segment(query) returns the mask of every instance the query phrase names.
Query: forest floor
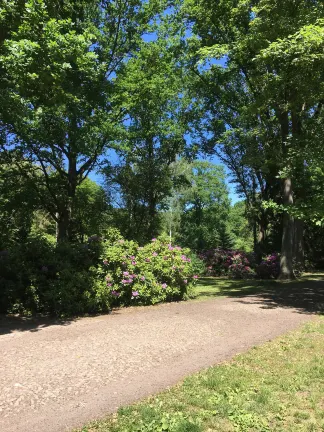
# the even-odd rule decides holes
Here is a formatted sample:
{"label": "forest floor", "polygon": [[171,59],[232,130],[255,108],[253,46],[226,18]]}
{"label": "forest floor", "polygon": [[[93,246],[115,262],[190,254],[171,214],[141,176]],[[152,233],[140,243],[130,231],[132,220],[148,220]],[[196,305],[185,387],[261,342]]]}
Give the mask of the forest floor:
{"label": "forest floor", "polygon": [[[207,278],[202,280],[197,287],[197,301],[161,305],[153,307],[118,310],[109,315],[65,321],[35,320],[25,320],[13,317],[0,319],[0,432],[61,432],[72,429],[116,411],[120,407],[156,393],[176,383],[187,375],[223,361],[286,332],[313,318],[316,312],[324,309],[324,281],[321,275],[309,275],[301,281],[287,284],[223,280]],[[243,421],[248,421],[243,415]]]}

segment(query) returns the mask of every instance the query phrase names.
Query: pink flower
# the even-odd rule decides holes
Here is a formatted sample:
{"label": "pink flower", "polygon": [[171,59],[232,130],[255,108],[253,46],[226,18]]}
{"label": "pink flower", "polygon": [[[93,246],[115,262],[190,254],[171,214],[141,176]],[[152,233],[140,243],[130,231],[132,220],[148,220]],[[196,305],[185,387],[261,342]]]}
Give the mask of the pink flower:
{"label": "pink flower", "polygon": [[167,287],[167,284],[165,283],[164,283],[160,286],[164,289],[168,288]]}
{"label": "pink flower", "polygon": [[177,267],[173,265],[172,268],[174,270],[178,269],[177,268]]}
{"label": "pink flower", "polygon": [[111,287],[112,285],[112,283],[107,283],[107,286]]}
{"label": "pink flower", "polygon": [[117,297],[121,296],[120,295],[120,293],[114,290],[110,293],[114,296]]}
{"label": "pink flower", "polygon": [[193,278],[194,279],[198,279],[198,275],[194,275]]}
{"label": "pink flower", "polygon": [[105,279],[108,281],[112,280],[111,279],[111,276],[109,275],[107,275]]}
{"label": "pink flower", "polygon": [[148,258],[145,259],[146,262],[150,262],[151,260]]}
{"label": "pink flower", "polygon": [[108,261],[107,260],[103,260],[103,264],[106,265],[108,265]]}
{"label": "pink flower", "polygon": [[183,250],[182,249],[181,247],[177,246],[174,248],[179,251]]}
{"label": "pink flower", "polygon": [[138,291],[133,291],[132,294],[133,297],[138,297],[139,295]]}
{"label": "pink flower", "polygon": [[184,279],[183,283],[184,282],[186,285],[188,283],[187,279]]}
{"label": "pink flower", "polygon": [[170,244],[168,248],[170,251],[173,251],[174,249]]}
{"label": "pink flower", "polygon": [[124,276],[128,276],[129,274],[130,273],[126,271],[124,272],[123,273]]}
{"label": "pink flower", "polygon": [[155,257],[159,255],[155,252],[154,252],[151,254]]}
{"label": "pink flower", "polygon": [[157,241],[157,239],[155,238],[153,238],[152,241],[153,242]]}
{"label": "pink flower", "polygon": [[181,259],[184,261],[188,260],[186,259],[188,258],[184,255],[181,255]]}
{"label": "pink flower", "polygon": [[136,265],[136,261],[132,261],[131,264],[135,266]]}
{"label": "pink flower", "polygon": [[145,277],[143,276],[141,276],[140,279],[141,281],[145,281]]}

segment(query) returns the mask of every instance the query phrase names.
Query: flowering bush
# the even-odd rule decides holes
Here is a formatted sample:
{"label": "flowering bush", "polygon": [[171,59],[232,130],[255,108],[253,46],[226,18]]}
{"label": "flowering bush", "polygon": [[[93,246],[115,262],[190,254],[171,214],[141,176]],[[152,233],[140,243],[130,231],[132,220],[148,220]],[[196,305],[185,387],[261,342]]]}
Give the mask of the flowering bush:
{"label": "flowering bush", "polygon": [[189,295],[198,276],[194,274],[194,266],[189,256],[190,250],[171,245],[166,237],[161,237],[153,240],[143,247],[139,247],[137,243],[120,238],[114,241],[106,241],[99,271],[101,278],[100,288],[97,295],[108,296],[113,305],[121,305],[140,304],[144,305],[167,301],[172,301],[184,299]]}
{"label": "flowering bush", "polygon": [[252,268],[254,265],[254,258],[253,254],[247,254],[243,252],[232,250],[215,249],[201,253],[200,257],[205,263],[208,275],[213,276],[228,276],[232,278],[241,279],[254,277],[254,271]]}
{"label": "flowering bush", "polygon": [[273,254],[266,256],[262,261],[256,268],[257,277],[261,279],[275,279],[279,276],[280,270],[280,258],[278,254],[274,253]]}

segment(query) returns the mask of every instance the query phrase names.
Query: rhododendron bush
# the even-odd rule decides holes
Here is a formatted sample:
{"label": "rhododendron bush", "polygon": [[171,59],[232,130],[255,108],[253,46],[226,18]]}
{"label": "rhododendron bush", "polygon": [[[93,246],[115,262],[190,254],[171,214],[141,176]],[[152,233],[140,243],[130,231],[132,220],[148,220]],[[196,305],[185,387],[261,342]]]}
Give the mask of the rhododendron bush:
{"label": "rhododendron bush", "polygon": [[148,244],[142,247],[133,241],[127,241],[122,238],[105,241],[99,272],[101,279],[98,295],[109,297],[112,305],[153,304],[160,302],[181,300],[187,298],[191,293],[192,288],[198,278],[195,272],[194,266],[190,256],[190,250],[169,244],[168,237],[161,237],[154,239]]}
{"label": "rhododendron bush", "polygon": [[200,254],[200,258],[205,262],[208,276],[228,276],[232,278],[239,279],[251,278],[255,276],[255,273],[253,269],[255,260],[253,254],[247,254],[241,251],[218,249],[211,250],[205,251]]}
{"label": "rhododendron bush", "polygon": [[274,253],[273,254],[266,256],[262,261],[256,268],[256,272],[258,277],[261,279],[275,279],[279,276],[280,270],[280,258],[278,254]]}
{"label": "rhododendron bush", "polygon": [[280,254],[274,253],[263,258],[260,264],[256,264],[254,253],[245,253],[241,251],[234,250],[214,249],[212,250],[205,251],[199,255],[200,257],[206,265],[206,274],[212,276],[228,276],[229,278],[240,279],[247,279],[255,277],[261,279],[274,279],[279,276],[280,268]]}

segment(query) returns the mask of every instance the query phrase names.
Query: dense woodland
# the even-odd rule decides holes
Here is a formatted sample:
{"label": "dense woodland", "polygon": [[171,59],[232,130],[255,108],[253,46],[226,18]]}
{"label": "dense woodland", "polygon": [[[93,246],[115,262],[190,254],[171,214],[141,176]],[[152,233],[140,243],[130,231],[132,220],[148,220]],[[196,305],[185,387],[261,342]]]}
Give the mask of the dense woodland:
{"label": "dense woodland", "polygon": [[[322,268],[324,257],[324,156],[322,141],[324,133],[324,4],[316,0],[86,0],[2,0],[0,7],[0,312],[51,313],[60,315],[107,311],[113,304],[150,303],[186,298],[199,274],[207,273],[235,277],[275,277],[293,279],[306,269]],[[234,187],[240,200],[233,205],[229,191]]]}

